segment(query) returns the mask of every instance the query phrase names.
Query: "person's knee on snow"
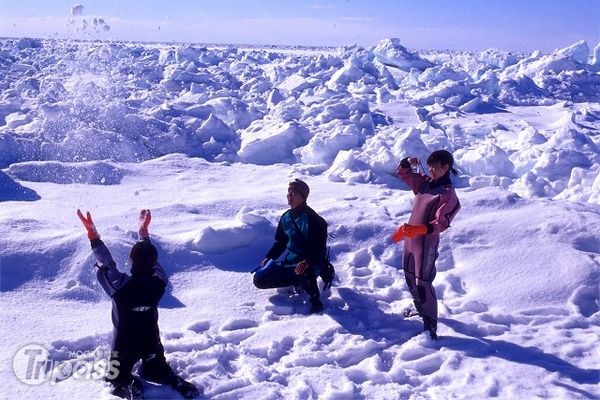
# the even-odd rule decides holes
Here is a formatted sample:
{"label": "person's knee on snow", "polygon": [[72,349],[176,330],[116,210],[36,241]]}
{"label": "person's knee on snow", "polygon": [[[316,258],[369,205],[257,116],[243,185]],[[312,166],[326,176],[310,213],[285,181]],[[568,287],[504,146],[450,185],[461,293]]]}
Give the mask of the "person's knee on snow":
{"label": "person's knee on snow", "polygon": [[[98,269],[97,278],[102,288],[112,299],[113,338],[110,375],[107,380],[115,387],[115,394],[122,397],[129,397],[132,389],[142,390],[140,385],[134,387],[135,377],[132,373],[133,365],[153,353],[162,371],[171,370],[164,359],[164,349],[160,341],[158,322],[158,303],[164,294],[168,281],[167,275],[158,262],[158,253],[156,247],[150,242],[148,228],[151,218],[150,210],[141,210],[138,221],[138,229],[139,240],[132,248],[130,254],[131,266],[131,275],[119,271],[110,252],[100,237],[89,212],[85,215],[78,209],[77,214],[87,232]],[[194,394],[199,392],[192,383],[186,382],[188,385],[186,393]]]}
{"label": "person's knee on snow", "polygon": [[253,277],[253,283],[256,288],[261,289],[267,289],[268,287],[267,283],[264,276],[262,275],[255,274]]}

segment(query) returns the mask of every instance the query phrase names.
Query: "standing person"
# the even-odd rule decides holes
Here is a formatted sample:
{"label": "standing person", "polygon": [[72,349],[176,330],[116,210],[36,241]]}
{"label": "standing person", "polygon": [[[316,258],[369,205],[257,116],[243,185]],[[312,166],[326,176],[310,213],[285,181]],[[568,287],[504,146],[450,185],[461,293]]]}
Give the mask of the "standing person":
{"label": "standing person", "polygon": [[147,380],[168,385],[189,399],[197,397],[200,393],[194,385],[177,376],[167,363],[164,354],[164,349],[160,339],[158,323],[158,304],[165,291],[168,280],[166,273],[157,261],[158,253],[154,245],[150,242],[148,228],[151,218],[150,210],[142,210],[139,217],[139,241],[134,244],[130,252],[131,275],[120,272],[110,252],[99,236],[89,211],[85,216],[77,209],[77,214],[87,231],[93,253],[97,261],[97,279],[104,290],[112,299],[113,339],[111,349],[110,372],[106,378],[114,387],[112,394],[124,398],[143,398],[142,384],[132,374],[133,366],[141,359],[140,375]]}
{"label": "standing person", "polygon": [[[275,288],[290,286],[300,287],[310,296],[310,313],[320,312],[323,308],[316,278],[327,265],[327,222],[306,204],[310,189],[303,180],[296,179],[288,184],[287,200],[290,207],[280,218],[276,231],[274,243],[260,264],[260,268],[254,275],[253,281],[255,286],[260,289]],[[273,262],[283,254],[286,249],[287,253],[282,262]]]}
{"label": "standing person", "polygon": [[435,290],[432,283],[436,274],[435,262],[438,256],[439,234],[447,229],[460,208],[460,204],[450,179],[450,171],[456,176],[457,171],[453,168],[454,158],[448,151],[439,150],[431,153],[427,160],[429,176],[413,171],[413,166],[417,167],[420,163],[419,159],[412,157],[403,158],[396,171],[399,176],[412,190],[415,195],[414,205],[408,223],[403,224],[392,237],[394,243],[404,239],[403,269],[408,286],[414,301],[416,311],[423,320],[424,324],[424,330],[429,332],[432,339],[437,340],[437,299]]}

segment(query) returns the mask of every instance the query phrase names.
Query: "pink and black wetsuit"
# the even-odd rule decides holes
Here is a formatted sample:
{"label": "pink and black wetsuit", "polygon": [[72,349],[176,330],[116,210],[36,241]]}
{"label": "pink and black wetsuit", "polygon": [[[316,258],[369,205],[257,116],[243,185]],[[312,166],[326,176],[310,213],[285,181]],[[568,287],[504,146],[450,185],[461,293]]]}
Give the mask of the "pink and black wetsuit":
{"label": "pink and black wetsuit", "polygon": [[427,228],[427,234],[418,236],[412,239],[408,238],[404,239],[403,267],[406,280],[418,312],[424,320],[425,328],[433,327],[434,331],[437,324],[437,297],[432,283],[436,275],[435,262],[438,256],[439,234],[448,228],[452,220],[460,209],[460,204],[448,174],[435,181],[425,175],[413,171],[407,159],[403,159],[397,171],[399,176],[412,190],[415,195],[415,199],[411,215],[408,223],[413,225],[424,224]]}

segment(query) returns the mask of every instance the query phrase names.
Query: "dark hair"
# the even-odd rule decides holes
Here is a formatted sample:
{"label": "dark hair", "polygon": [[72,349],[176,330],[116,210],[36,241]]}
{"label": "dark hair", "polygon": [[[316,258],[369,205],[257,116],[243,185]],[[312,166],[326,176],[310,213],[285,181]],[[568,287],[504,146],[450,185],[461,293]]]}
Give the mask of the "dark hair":
{"label": "dark hair", "polygon": [[158,253],[155,246],[147,240],[143,240],[134,244],[130,252],[130,256],[132,263],[132,269],[131,267],[132,274],[141,273],[151,273],[155,264],[156,264],[158,257]]}
{"label": "dark hair", "polygon": [[453,167],[454,159],[451,153],[445,150],[438,150],[433,152],[429,156],[427,160],[427,165],[433,165],[437,164],[442,165],[449,165],[449,172],[451,172],[455,175],[459,174]]}
{"label": "dark hair", "polygon": [[297,192],[306,200],[309,194],[310,190],[308,185],[303,181],[299,179],[295,179],[295,180],[289,183],[289,187],[288,190],[291,189],[296,191]]}

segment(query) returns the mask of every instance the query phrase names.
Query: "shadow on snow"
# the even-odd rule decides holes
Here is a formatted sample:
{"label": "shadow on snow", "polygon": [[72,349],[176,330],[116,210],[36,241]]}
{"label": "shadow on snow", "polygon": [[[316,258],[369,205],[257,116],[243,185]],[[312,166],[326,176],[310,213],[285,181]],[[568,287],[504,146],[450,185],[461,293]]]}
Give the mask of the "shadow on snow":
{"label": "shadow on snow", "polygon": [[[471,338],[465,338],[445,336],[443,341],[440,343],[441,347],[464,352],[467,356],[478,358],[498,357],[506,360],[512,362],[531,365],[539,367],[551,372],[556,372],[580,384],[598,384],[600,371],[592,369],[586,369],[580,368],[566,361],[561,359],[555,355],[546,353],[535,347],[526,347],[505,341],[501,340],[494,340],[476,337]],[[440,319],[444,324],[459,333],[469,336],[473,336],[469,327],[465,324],[456,320],[446,319]],[[585,393],[592,398],[591,394]]]}

